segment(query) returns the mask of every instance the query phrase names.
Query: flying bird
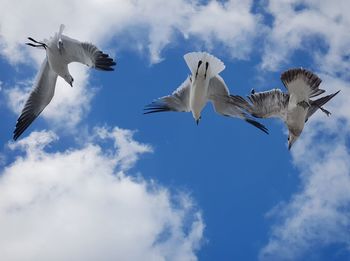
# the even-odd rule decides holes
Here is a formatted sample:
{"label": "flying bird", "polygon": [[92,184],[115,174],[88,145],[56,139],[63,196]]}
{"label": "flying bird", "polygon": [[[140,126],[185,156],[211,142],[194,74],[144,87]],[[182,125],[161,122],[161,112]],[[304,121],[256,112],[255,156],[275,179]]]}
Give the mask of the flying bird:
{"label": "flying bird", "polygon": [[331,113],[322,107],[326,103],[339,93],[339,91],[312,101],[311,98],[318,96],[326,91],[318,88],[322,81],[317,75],[312,72],[302,68],[297,68],[293,69],[289,69],[281,74],[281,80],[288,91],[288,93],[284,93],[279,89],[273,89],[269,91],[256,93],[253,89],[248,97],[253,106],[247,106],[248,111],[255,117],[260,118],[278,117],[282,119],[287,126],[289,131],[288,140],[288,148],[290,149],[302,132],[304,125],[313,114],[319,109],[329,116]]}
{"label": "flying bird", "polygon": [[267,128],[248,115],[246,111],[246,101],[241,97],[237,95],[230,95],[228,88],[219,73],[226,68],[222,61],[212,55],[205,52],[192,52],[184,55],[184,58],[192,74],[170,95],[162,97],[154,101],[145,107],[145,114],[168,111],[183,112],[191,112],[195,121],[198,125],[201,118],[201,114],[202,110],[208,101],[212,102],[214,109],[218,114],[231,117],[237,117],[242,119],[258,128],[268,134]]}
{"label": "flying bird", "polygon": [[42,48],[46,50],[46,57],[43,62],[40,70],[36,77],[33,89],[17,121],[13,135],[13,139],[17,140],[20,136],[39,115],[50,102],[54,95],[57,78],[59,76],[63,78],[69,85],[73,87],[73,78],[69,72],[68,68],[68,64],[72,62],[78,62],[99,70],[108,71],[113,71],[112,65],[113,66],[117,64],[106,54],[101,51],[93,44],[79,41],[62,34],[64,29],[64,25],[60,25],[59,32],[49,39],[42,42],[37,41],[30,37],[28,38],[31,42],[26,44],[33,47]]}

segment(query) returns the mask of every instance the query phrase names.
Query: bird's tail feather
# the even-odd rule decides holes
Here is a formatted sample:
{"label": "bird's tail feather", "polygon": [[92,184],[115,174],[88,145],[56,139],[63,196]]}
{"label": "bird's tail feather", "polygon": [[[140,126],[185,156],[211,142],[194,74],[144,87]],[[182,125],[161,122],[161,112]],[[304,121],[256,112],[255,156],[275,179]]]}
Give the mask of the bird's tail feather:
{"label": "bird's tail feather", "polygon": [[63,24],[61,24],[59,28],[58,36],[60,39],[63,32],[64,28],[65,30],[65,25]]}
{"label": "bird's tail feather", "polygon": [[225,69],[225,65],[224,64],[221,60],[214,56],[208,53],[204,52],[192,52],[184,55],[184,58],[193,75],[196,73],[198,66],[199,61],[202,61],[203,64],[206,64],[207,61],[209,65],[207,75],[210,79],[211,78],[218,74]]}

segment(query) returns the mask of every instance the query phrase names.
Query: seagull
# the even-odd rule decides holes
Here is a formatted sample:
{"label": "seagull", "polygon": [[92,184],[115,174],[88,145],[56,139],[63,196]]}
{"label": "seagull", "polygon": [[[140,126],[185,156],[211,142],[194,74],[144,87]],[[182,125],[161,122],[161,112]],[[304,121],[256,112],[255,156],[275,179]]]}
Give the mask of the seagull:
{"label": "seagull", "polygon": [[282,119],[287,126],[289,131],[288,140],[288,149],[290,150],[292,146],[301,134],[305,124],[312,115],[319,109],[329,116],[331,113],[322,107],[326,103],[339,93],[339,91],[312,101],[311,98],[318,96],[326,91],[318,88],[322,81],[317,75],[312,72],[302,68],[294,68],[286,71],[281,74],[281,80],[288,91],[288,93],[284,93],[279,89],[271,89],[273,90],[258,93],[253,89],[248,97],[253,106],[247,106],[248,110],[254,117],[261,118],[278,117]]}
{"label": "seagull", "polygon": [[64,29],[64,25],[60,25],[59,32],[55,34],[55,36],[43,42],[37,41],[30,37],[27,38],[32,42],[26,44],[33,47],[46,49],[46,56],[37,75],[32,91],[17,121],[13,135],[13,139],[17,140],[20,136],[39,115],[50,102],[54,95],[56,82],[59,75],[61,77],[73,88],[73,78],[69,72],[68,68],[68,64],[72,62],[78,62],[99,70],[108,71],[113,71],[112,65],[113,66],[117,64],[106,54],[101,51],[93,44],[79,41],[62,34]]}
{"label": "seagull", "polygon": [[201,119],[201,112],[208,101],[212,102],[214,109],[218,114],[231,117],[237,117],[242,119],[268,134],[267,128],[263,125],[256,121],[245,112],[246,101],[241,97],[237,95],[230,95],[228,88],[219,73],[226,68],[222,61],[210,54],[205,52],[192,52],[184,55],[184,58],[192,74],[187,77],[185,81],[170,95],[162,97],[154,101],[150,104],[146,105],[144,114],[168,111],[183,112],[191,112],[194,119],[197,125]]}

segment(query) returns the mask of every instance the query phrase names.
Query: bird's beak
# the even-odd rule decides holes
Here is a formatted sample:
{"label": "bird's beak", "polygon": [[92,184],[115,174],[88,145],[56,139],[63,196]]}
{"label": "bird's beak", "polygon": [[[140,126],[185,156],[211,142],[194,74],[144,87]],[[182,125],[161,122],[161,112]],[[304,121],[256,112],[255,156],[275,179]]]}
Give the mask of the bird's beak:
{"label": "bird's beak", "polygon": [[196,121],[197,127],[199,125],[199,121],[201,120],[197,119]]}
{"label": "bird's beak", "polygon": [[69,83],[72,88],[73,86],[73,82],[71,82]]}
{"label": "bird's beak", "polygon": [[291,135],[289,135],[288,142],[288,149],[290,150],[292,146],[295,142],[297,138],[297,136]]}

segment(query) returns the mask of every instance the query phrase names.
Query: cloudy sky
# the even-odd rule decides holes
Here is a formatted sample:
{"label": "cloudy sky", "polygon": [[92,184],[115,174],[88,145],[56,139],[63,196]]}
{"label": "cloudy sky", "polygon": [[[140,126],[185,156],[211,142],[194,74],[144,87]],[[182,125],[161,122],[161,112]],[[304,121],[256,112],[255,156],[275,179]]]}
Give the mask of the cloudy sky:
{"label": "cloudy sky", "polygon": [[[0,156],[0,252],[3,260],[350,260],[350,104],[347,100],[350,95],[350,21],[348,0],[275,0],[255,1],[171,0],[86,0],[82,6],[79,0],[46,1],[0,0],[0,113],[1,119]],[[221,74],[232,93],[246,96],[252,87],[258,91],[282,87],[280,73],[291,67],[305,67],[317,73],[323,81],[321,87],[329,93],[342,90],[326,107],[333,114],[328,118],[319,111],[308,122],[301,137],[288,152],[286,127],[278,120],[262,120],[271,132],[268,136],[242,121],[218,116],[209,104],[204,110],[201,123],[197,127],[191,114],[179,113],[142,114],[143,107],[155,98],[169,94],[182,83],[189,73],[182,55],[192,51],[207,51],[220,58],[227,67]],[[28,36],[41,40],[53,35],[62,23],[66,25],[65,35],[95,44],[117,60],[116,70],[112,72],[93,71],[80,64],[70,64],[70,70],[75,80],[73,88],[59,78],[53,101],[16,143],[11,140],[16,121],[46,52],[24,45]]]}

